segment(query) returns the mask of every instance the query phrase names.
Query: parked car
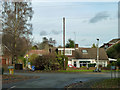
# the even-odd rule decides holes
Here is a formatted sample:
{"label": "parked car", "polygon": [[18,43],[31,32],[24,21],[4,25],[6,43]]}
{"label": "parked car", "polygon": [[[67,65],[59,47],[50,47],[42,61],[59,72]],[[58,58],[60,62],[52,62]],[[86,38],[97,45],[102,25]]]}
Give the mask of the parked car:
{"label": "parked car", "polygon": [[70,64],[68,64],[68,67],[71,67],[76,68],[76,67]]}
{"label": "parked car", "polygon": [[93,69],[93,72],[101,72],[101,69],[99,67],[97,70],[97,67],[94,71]]}

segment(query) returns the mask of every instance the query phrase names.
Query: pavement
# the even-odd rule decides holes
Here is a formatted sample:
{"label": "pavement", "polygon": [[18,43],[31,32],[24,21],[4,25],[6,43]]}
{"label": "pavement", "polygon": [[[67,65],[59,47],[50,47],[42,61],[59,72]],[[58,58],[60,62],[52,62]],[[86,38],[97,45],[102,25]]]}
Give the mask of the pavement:
{"label": "pavement", "polygon": [[110,78],[111,76],[111,74],[110,73],[96,72],[98,73],[94,72],[90,72],[86,73],[88,72],[83,73],[85,72],[82,72],[78,73],[15,73],[15,75],[19,75],[30,76],[39,76],[41,77],[37,79],[33,79],[19,82],[8,84],[3,84],[2,87],[5,88],[63,88],[68,85],[74,83],[82,81],[82,82],[86,82],[91,80],[106,79]]}

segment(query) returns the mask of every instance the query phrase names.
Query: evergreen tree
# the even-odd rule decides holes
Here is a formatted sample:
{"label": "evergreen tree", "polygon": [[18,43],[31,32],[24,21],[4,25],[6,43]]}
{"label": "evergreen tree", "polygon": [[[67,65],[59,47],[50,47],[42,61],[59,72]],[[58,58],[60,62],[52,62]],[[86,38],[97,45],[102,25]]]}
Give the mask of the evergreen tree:
{"label": "evergreen tree", "polygon": [[65,47],[68,48],[74,48],[75,46],[75,42],[73,40],[69,39],[68,38],[68,42]]}
{"label": "evergreen tree", "polygon": [[97,47],[93,42],[92,48],[97,48]]}

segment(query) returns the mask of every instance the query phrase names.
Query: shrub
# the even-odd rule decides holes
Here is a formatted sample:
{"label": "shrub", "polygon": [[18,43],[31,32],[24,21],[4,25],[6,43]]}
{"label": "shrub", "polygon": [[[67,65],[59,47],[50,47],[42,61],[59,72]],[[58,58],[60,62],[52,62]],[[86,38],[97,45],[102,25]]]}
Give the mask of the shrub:
{"label": "shrub", "polygon": [[109,64],[108,63],[107,67],[116,66],[117,66],[117,63],[115,62],[113,62]]}
{"label": "shrub", "polygon": [[31,64],[35,65],[36,68],[42,70],[57,70],[58,69],[60,64],[58,62],[56,58],[56,55],[54,54],[49,54],[47,55],[39,56],[35,58],[34,62]]}
{"label": "shrub", "polygon": [[120,58],[120,43],[118,43],[116,44],[111,47],[107,49],[107,54],[109,58]]}
{"label": "shrub", "polygon": [[96,63],[92,63],[94,64],[88,64],[88,67],[95,67]]}
{"label": "shrub", "polygon": [[118,58],[117,61],[117,66],[119,66],[120,68],[120,58]]}
{"label": "shrub", "polygon": [[81,68],[88,68],[86,66],[82,66]]}
{"label": "shrub", "polygon": [[60,69],[64,69],[64,57],[65,59],[65,65],[66,63],[65,67],[66,65],[65,69],[67,69],[68,61],[68,57],[63,55],[58,54],[56,57],[56,59],[58,62],[60,66]]}
{"label": "shrub", "polygon": [[32,54],[29,59],[29,60],[32,66],[33,65],[34,65],[35,60],[39,57],[38,56],[37,54]]}

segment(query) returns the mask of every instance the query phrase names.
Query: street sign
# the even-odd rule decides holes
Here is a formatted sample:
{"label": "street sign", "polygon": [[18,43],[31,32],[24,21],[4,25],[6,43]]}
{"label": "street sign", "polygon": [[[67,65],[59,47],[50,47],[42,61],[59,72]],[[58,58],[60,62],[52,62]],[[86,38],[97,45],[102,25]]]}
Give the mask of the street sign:
{"label": "street sign", "polygon": [[14,66],[8,66],[8,69],[14,69]]}

